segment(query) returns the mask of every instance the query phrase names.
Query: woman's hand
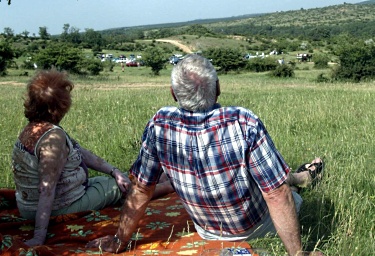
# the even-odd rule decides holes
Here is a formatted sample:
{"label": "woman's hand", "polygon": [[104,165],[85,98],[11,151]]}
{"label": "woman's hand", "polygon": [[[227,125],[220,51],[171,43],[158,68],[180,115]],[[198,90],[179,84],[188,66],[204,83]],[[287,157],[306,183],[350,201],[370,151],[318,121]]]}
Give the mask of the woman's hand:
{"label": "woman's hand", "polygon": [[131,182],[127,174],[123,173],[118,169],[115,169],[112,174],[113,178],[115,179],[117,184],[119,188],[122,192],[123,193],[127,193],[130,187],[131,183]]}
{"label": "woman's hand", "polygon": [[44,239],[42,239],[34,237],[35,238],[33,238],[29,240],[25,241],[25,244],[31,247],[33,246],[37,246],[45,244],[44,243]]}

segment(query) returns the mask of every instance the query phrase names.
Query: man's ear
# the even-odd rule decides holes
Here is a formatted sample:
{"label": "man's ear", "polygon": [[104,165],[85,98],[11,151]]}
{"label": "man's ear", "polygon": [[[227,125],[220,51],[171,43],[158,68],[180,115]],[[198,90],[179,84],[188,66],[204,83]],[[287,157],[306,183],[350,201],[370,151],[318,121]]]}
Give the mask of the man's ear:
{"label": "man's ear", "polygon": [[173,89],[171,85],[170,90],[171,94],[175,101],[175,102],[179,102],[178,101],[173,91]]}
{"label": "man's ear", "polygon": [[219,80],[217,80],[216,83],[216,96],[218,97],[221,93]]}

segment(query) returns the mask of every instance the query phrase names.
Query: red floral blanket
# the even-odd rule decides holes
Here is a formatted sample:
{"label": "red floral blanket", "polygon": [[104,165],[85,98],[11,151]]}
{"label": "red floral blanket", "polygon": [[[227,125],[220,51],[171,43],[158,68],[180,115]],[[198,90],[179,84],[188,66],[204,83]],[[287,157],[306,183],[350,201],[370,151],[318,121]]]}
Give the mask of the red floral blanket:
{"label": "red floral blanket", "polygon": [[[100,248],[85,248],[86,242],[108,234],[115,234],[120,216],[120,206],[108,208],[98,211],[89,211],[58,216],[51,218],[45,245],[31,248],[24,244],[23,240],[32,238],[34,226],[33,221],[21,219],[17,209],[14,190],[0,188],[0,255],[36,255],[40,256],[57,255],[114,255],[110,253],[101,252]],[[213,251],[224,248],[242,248],[246,251],[251,251],[251,246],[246,242],[232,242],[210,241],[203,240],[196,232],[191,220],[182,205],[176,194],[172,193],[156,200],[151,201],[137,231],[133,236],[133,244],[129,250],[118,255],[208,255],[213,256],[217,254]],[[232,255],[252,255],[249,253],[235,253]]]}

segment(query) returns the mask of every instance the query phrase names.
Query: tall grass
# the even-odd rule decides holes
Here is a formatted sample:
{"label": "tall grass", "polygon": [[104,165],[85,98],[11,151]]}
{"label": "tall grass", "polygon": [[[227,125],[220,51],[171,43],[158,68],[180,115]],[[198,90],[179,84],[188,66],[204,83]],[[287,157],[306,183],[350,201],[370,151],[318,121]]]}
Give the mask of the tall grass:
{"label": "tall grass", "polygon": [[[304,245],[306,250],[318,249],[329,255],[375,255],[375,184],[374,165],[375,113],[374,108],[375,84],[318,84],[304,71],[297,71],[296,79],[276,80],[261,74],[241,74],[220,76],[222,91],[219,101],[223,105],[239,105],[251,109],[263,120],[277,147],[291,167],[295,169],[302,163],[319,155],[327,161],[323,181],[314,188],[302,191],[304,202],[300,216]],[[83,145],[126,172],[137,156],[141,136],[146,122],[163,105],[176,105],[169,93],[169,70],[164,71],[160,77],[150,77],[146,69],[134,69],[122,73],[116,69],[114,73],[95,80],[84,80],[75,76],[76,87],[73,92],[73,104],[72,108],[61,124],[69,134]],[[8,77],[8,81],[0,81],[2,93],[0,97],[0,169],[2,173],[0,180],[0,187],[14,187],[11,170],[11,154],[13,143],[26,121],[23,116],[22,99],[24,88],[13,84]],[[254,247],[263,247],[275,255],[281,255],[285,253],[280,239],[272,237],[249,241]]]}

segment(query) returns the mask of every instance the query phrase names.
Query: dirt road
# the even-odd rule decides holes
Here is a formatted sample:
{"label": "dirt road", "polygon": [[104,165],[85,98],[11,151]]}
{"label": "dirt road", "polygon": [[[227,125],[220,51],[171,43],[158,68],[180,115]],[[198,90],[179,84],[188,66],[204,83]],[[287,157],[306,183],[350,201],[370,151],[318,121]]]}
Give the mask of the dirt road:
{"label": "dirt road", "polygon": [[156,39],[156,41],[160,42],[164,42],[172,44],[180,48],[183,52],[188,53],[192,53],[193,51],[187,46],[183,44],[182,44],[176,40],[164,39]]}

